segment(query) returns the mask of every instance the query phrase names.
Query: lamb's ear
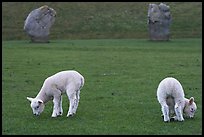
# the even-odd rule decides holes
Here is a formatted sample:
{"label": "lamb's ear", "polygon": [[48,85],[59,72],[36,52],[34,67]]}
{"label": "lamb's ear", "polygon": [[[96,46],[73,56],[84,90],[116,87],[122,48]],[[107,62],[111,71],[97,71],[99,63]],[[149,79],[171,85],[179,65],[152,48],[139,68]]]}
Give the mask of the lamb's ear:
{"label": "lamb's ear", "polygon": [[194,101],[194,98],[192,96],[189,100],[189,104],[191,105]]}
{"label": "lamb's ear", "polygon": [[31,102],[32,102],[33,98],[29,97],[26,98]]}
{"label": "lamb's ear", "polygon": [[41,104],[44,102],[42,100],[38,100],[38,103]]}

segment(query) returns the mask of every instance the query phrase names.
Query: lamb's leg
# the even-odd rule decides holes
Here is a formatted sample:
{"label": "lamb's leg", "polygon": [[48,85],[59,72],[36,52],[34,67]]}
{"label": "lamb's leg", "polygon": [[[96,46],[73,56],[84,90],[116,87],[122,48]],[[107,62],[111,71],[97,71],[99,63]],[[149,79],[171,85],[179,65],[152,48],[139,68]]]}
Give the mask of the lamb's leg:
{"label": "lamb's leg", "polygon": [[62,95],[60,98],[60,107],[59,105],[60,109],[60,112],[59,112],[61,116],[63,114],[62,101]]}
{"label": "lamb's leg", "polygon": [[167,104],[165,103],[161,103],[161,107],[162,113],[164,117],[164,122],[169,122],[170,121],[169,114],[169,108]]}
{"label": "lamb's leg", "polygon": [[76,93],[76,99],[74,101],[74,106],[73,113],[75,114],[77,110],[80,97],[80,91],[79,89]]}
{"label": "lamb's leg", "polygon": [[68,97],[69,103],[69,109],[67,115],[67,117],[72,116],[73,116],[75,112],[74,112],[76,105],[77,98],[76,95],[76,91],[74,86],[69,85],[69,89],[68,87],[66,91]]}
{"label": "lamb's leg", "polygon": [[180,103],[176,103],[175,106],[174,110],[175,108],[176,117],[173,119],[180,121],[184,121],[182,110],[180,105],[178,104]]}
{"label": "lamb's leg", "polygon": [[74,115],[74,111],[76,99],[76,95],[77,94],[73,93],[68,95],[69,101],[69,109],[67,115],[67,117],[72,116]]}
{"label": "lamb's leg", "polygon": [[53,101],[53,110],[52,117],[56,117],[60,115],[62,114],[60,113],[62,110],[61,104],[62,102],[61,92],[57,91],[55,91],[55,93]]}

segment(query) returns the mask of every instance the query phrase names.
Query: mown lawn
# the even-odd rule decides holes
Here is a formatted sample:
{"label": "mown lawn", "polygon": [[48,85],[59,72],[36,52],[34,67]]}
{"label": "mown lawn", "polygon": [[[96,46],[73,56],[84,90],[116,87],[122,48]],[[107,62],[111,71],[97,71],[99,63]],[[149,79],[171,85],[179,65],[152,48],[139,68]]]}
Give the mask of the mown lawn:
{"label": "mown lawn", "polygon": [[[2,41],[2,134],[59,134],[76,134],[81,135],[114,134],[157,135],[162,134],[167,135],[178,134],[183,135],[202,134],[202,39],[174,39],[167,42],[154,42],[142,39],[104,39],[96,40],[54,40],[47,44],[34,44],[27,41]],[[85,83],[84,87],[81,91],[80,101],[77,113],[74,117],[68,118],[66,116],[69,104],[66,96],[63,97],[63,105],[64,113],[62,117],[55,118],[51,118],[52,110],[52,101],[47,104],[44,111],[39,117],[35,117],[32,113],[29,101],[25,98],[28,96],[35,97],[40,89],[45,78],[61,70],[69,70],[71,69],[79,71],[85,78]],[[183,122],[178,122],[164,123],[161,117],[161,113],[160,106],[156,98],[156,90],[160,81],[167,76],[172,76],[178,79],[183,86],[187,98],[194,96],[198,109],[194,119],[187,119]]]}

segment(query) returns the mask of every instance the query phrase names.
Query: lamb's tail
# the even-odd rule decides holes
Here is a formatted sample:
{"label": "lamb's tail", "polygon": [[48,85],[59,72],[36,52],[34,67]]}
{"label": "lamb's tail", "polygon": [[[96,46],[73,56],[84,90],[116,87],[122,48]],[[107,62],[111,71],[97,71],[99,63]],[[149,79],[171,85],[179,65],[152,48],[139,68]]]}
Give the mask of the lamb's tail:
{"label": "lamb's tail", "polygon": [[83,75],[81,78],[81,84],[79,89],[81,89],[84,85],[85,81]]}

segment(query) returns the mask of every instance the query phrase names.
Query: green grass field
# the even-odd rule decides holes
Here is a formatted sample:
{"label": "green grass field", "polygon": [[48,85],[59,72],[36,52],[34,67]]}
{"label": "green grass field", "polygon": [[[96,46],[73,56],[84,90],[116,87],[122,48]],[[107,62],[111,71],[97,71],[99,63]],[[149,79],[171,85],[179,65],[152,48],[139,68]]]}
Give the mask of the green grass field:
{"label": "green grass field", "polygon": [[[183,135],[202,134],[202,39],[173,39],[167,42],[154,42],[143,39],[104,39],[96,40],[54,40],[47,44],[36,44],[25,41],[2,41],[2,134],[6,135],[9,134],[60,134],[86,134],[90,135],[103,134],[126,134],[147,135],[151,134],[156,135],[162,134],[167,135],[178,134]],[[25,98],[28,96],[35,97],[39,91],[45,78],[59,71],[73,69],[79,71],[85,78],[85,83],[84,87],[81,91],[80,101],[77,113],[74,117],[69,118],[65,117],[68,109],[68,101],[66,96],[63,97],[63,105],[64,113],[62,117],[55,118],[51,118],[52,110],[52,101],[47,104],[44,111],[39,117],[35,117],[32,113],[29,101]],[[178,79],[183,86],[187,98],[194,96],[198,109],[194,119],[187,119],[183,122],[178,122],[164,123],[161,117],[161,113],[160,106],[156,98],[156,90],[160,81],[167,76],[172,76]]]}

